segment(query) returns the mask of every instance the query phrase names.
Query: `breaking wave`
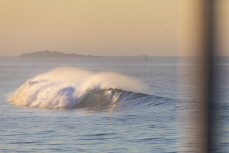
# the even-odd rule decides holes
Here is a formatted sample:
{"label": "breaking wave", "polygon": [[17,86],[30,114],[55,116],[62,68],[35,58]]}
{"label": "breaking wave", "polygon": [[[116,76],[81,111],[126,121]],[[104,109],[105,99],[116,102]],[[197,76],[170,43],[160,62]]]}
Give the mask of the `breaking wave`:
{"label": "breaking wave", "polygon": [[75,68],[64,67],[62,68],[57,68],[28,80],[15,91],[8,96],[8,100],[9,100],[11,104],[21,106],[27,106],[33,108],[82,108],[98,110],[103,110],[107,109],[111,110],[118,109],[125,109],[125,107],[135,106],[141,103],[145,105],[151,105],[154,100],[154,104],[166,102],[167,100],[166,98],[148,95],[144,94],[147,89],[145,85],[138,81],[128,76],[122,74],[111,72],[104,72],[96,73],[89,71],[81,69]]}

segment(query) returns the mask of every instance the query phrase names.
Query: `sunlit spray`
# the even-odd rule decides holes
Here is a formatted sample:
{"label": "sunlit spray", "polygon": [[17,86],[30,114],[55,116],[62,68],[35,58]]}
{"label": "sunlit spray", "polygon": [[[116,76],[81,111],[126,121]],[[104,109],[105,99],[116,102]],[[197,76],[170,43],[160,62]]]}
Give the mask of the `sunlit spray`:
{"label": "sunlit spray", "polygon": [[23,84],[13,93],[9,94],[8,99],[12,104],[16,105],[32,107],[41,108],[73,108],[82,101],[86,96],[88,100],[95,98],[90,98],[90,94],[95,96],[94,91],[101,91],[108,90],[101,96],[96,95],[96,97],[103,98],[98,100],[103,100],[107,98],[118,99],[114,95],[110,98],[109,95],[110,89],[118,89],[127,91],[144,93],[146,91],[146,87],[139,81],[133,78],[119,73],[111,72],[103,72],[97,73],[77,68],[65,67],[60,67],[62,68],[57,68],[45,73],[38,75],[33,78],[28,80]]}

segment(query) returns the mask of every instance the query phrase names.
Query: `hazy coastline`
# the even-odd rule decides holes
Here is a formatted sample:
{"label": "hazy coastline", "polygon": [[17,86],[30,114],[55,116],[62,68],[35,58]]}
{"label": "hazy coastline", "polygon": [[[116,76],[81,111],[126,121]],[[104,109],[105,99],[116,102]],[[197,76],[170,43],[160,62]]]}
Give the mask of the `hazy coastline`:
{"label": "hazy coastline", "polygon": [[38,51],[29,53],[23,53],[18,56],[21,57],[101,57],[101,56],[85,55],[78,54],[74,53],[66,53],[54,51],[46,50],[42,51]]}

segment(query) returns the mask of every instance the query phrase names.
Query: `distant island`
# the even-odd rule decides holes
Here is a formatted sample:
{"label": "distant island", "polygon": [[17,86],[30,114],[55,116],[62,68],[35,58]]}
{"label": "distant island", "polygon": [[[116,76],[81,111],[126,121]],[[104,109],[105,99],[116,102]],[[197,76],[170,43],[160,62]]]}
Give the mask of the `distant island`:
{"label": "distant island", "polygon": [[99,57],[101,56],[86,55],[82,55],[74,53],[71,54],[59,52],[55,51],[45,50],[44,51],[40,51],[29,53],[24,53],[18,56],[21,57]]}

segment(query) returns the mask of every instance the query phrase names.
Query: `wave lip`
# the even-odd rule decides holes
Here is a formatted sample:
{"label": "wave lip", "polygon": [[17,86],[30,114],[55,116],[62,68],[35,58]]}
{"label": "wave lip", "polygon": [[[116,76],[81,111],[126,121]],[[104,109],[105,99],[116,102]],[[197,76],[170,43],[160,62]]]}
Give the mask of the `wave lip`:
{"label": "wave lip", "polygon": [[26,106],[34,108],[82,108],[101,107],[107,106],[108,103],[112,105],[120,101],[120,95],[123,95],[123,91],[129,91],[133,93],[137,92],[142,93],[146,91],[146,87],[140,82],[135,79],[125,75],[113,72],[108,72],[94,73],[90,71],[85,70],[76,68],[62,67],[64,68],[57,68],[48,72],[38,75],[33,78],[28,80],[23,84],[14,92],[7,97],[11,104],[22,106]]}

